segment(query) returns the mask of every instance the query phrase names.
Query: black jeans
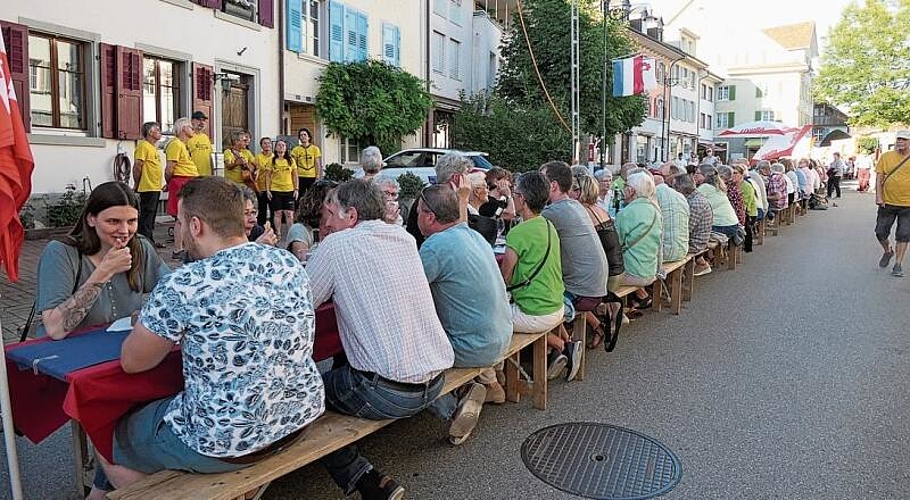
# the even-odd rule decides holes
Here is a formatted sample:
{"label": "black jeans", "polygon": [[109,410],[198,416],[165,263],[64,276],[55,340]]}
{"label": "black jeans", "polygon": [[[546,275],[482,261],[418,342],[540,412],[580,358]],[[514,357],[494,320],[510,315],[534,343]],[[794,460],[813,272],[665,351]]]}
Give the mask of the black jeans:
{"label": "black jeans", "polygon": [[841,177],[835,176],[829,176],[827,183],[827,195],[829,199],[832,195],[836,190],[837,198],[841,198],[841,192],[840,183]]}
{"label": "black jeans", "polygon": [[139,192],[140,205],[140,209],[138,225],[138,233],[147,237],[150,241],[154,242],[153,234],[160,195],[159,191]]}
{"label": "black jeans", "polygon": [[745,234],[746,232],[743,248],[744,252],[753,252],[753,236],[755,228],[755,224],[757,223],[757,217],[747,216],[747,222],[745,226]]}
{"label": "black jeans", "polygon": [[274,226],[273,218],[270,207],[270,202],[266,193],[264,190],[258,195],[258,207],[257,224],[264,227],[267,220]]}

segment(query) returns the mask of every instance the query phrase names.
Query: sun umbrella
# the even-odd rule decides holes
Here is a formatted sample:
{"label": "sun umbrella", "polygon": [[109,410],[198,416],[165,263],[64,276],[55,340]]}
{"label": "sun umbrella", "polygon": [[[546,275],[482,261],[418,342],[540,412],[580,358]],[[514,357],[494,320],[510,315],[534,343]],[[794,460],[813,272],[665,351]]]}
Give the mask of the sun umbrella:
{"label": "sun umbrella", "polygon": [[769,160],[778,159],[784,157],[793,157],[806,156],[808,152],[808,145],[810,137],[808,133],[813,126],[807,125],[787,134],[770,137],[753,156],[752,160]]}
{"label": "sun umbrella", "polygon": [[754,121],[744,123],[722,131],[717,135],[726,137],[735,136],[757,136],[782,135],[800,130],[798,128],[790,127],[780,122],[770,121]]}

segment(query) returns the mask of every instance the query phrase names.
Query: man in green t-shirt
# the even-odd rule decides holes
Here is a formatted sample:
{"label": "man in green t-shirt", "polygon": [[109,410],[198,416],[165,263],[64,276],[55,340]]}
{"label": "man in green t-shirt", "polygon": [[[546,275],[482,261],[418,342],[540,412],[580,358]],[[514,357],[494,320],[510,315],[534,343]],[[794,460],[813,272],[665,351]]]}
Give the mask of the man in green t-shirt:
{"label": "man in green t-shirt", "polygon": [[[549,184],[542,174],[534,172],[521,175],[513,191],[516,209],[524,221],[510,230],[506,239],[506,250],[501,267],[502,276],[513,298],[512,311],[513,331],[525,333],[538,333],[552,330],[562,323],[564,311],[563,295],[564,291],[559,238],[554,225],[540,215],[548,200]],[[546,340],[552,349],[548,359],[548,373],[560,373],[569,361],[563,353],[567,341],[551,333]]]}

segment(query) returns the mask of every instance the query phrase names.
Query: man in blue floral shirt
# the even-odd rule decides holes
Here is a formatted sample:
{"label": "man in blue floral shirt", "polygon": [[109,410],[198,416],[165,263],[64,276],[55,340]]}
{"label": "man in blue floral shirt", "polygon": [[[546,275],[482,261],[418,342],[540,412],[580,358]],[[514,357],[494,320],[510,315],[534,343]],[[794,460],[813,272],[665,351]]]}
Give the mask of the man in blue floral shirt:
{"label": "man in blue floral shirt", "polygon": [[[182,349],[185,390],[173,397],[156,401],[124,417],[115,429],[114,466],[99,456],[104,473],[116,487],[126,486],[149,474],[168,468],[200,473],[216,473],[240,469],[266,457],[293,442],[324,410],[324,387],[312,357],[314,334],[314,312],[306,273],[290,252],[246,241],[243,216],[244,198],[239,188],[219,177],[204,177],[190,181],[180,190],[178,210],[184,247],[194,260],[157,283],[132,332],[123,343],[121,365],[127,373],[147,371],[157,366],[179,341]],[[93,489],[93,496],[111,488],[101,476]]]}

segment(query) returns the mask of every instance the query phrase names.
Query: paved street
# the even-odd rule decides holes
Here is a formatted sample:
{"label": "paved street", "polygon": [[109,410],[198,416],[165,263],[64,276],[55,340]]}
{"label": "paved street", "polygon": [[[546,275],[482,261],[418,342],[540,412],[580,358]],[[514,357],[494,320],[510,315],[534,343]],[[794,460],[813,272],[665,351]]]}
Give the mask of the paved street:
{"label": "paved street", "polygon": [[[596,421],[632,428],[655,438],[677,453],[683,466],[683,480],[667,499],[905,499],[910,497],[910,416],[910,397],[909,278],[897,279],[877,267],[880,251],[871,234],[875,212],[871,195],[856,194],[850,187],[838,207],[804,217],[746,257],[746,263],[735,272],[719,271],[699,279],[696,295],[679,317],[650,313],[624,329],[617,350],[609,355],[599,350],[589,358],[587,381],[567,384],[560,381],[551,386],[548,411],[537,411],[528,402],[486,408],[473,438],[457,449],[444,443],[445,425],[427,414],[399,422],[364,440],[361,447],[377,467],[397,477],[408,488],[408,498],[437,499],[572,498],[534,479],[521,462],[519,447],[528,434],[550,424],[573,421]],[[28,498],[77,498],[72,490],[67,430],[36,447],[19,440]],[[341,498],[321,467],[310,466],[278,482],[265,494],[266,499]]]}

